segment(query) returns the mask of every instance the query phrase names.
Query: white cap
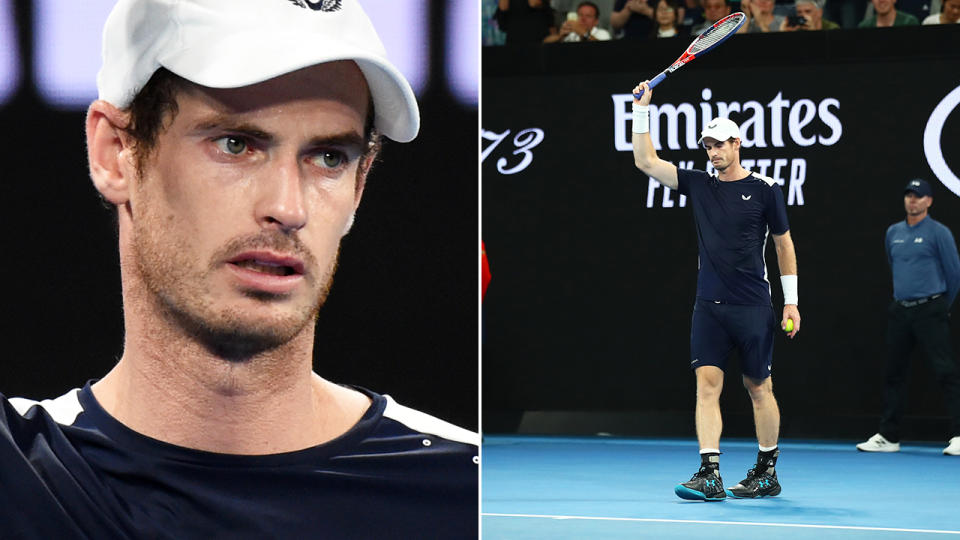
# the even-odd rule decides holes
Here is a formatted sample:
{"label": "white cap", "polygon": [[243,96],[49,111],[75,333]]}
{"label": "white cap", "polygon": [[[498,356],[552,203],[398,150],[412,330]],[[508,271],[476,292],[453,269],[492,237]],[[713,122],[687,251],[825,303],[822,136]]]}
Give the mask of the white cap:
{"label": "white cap", "polygon": [[721,142],[734,138],[740,138],[740,131],[738,125],[727,118],[713,118],[701,132],[701,136],[696,143],[700,144],[703,139],[709,137]]}
{"label": "white cap", "polygon": [[121,108],[126,108],[158,68],[162,67],[196,84],[214,88],[233,88],[251,85],[309,66],[337,60],[354,60],[363,73],[371,92],[375,111],[374,124],[382,134],[400,143],[415,139],[419,129],[419,112],[415,96],[404,76],[386,59],[386,52],[372,24],[356,0],[119,0],[106,21],[103,37],[103,64],[97,78],[99,97]]}

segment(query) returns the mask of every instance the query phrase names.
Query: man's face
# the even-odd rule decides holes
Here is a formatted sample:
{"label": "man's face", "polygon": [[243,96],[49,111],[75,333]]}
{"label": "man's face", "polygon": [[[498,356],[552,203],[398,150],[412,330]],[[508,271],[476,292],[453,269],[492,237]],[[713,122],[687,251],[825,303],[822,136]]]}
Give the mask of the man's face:
{"label": "man's face", "polygon": [[158,137],[156,145],[130,195],[132,257],[141,280],[163,314],[209,346],[259,352],[287,342],[312,323],[327,294],[336,263],[340,240],[363,192],[357,173],[364,145],[364,131],[369,95],[363,75],[353,62],[335,62],[308,68],[259,84],[237,89],[192,88],[177,95],[179,111]]}
{"label": "man's face", "polygon": [[591,6],[585,5],[577,8],[578,21],[584,26],[587,31],[592,30],[598,23],[598,18],[596,10]]}
{"label": "man's face", "polygon": [[923,215],[932,204],[932,197],[926,196],[920,197],[915,192],[909,191],[904,196],[904,202],[906,213],[911,216]]}
{"label": "man's face", "polygon": [[808,22],[806,27],[819,28],[822,15],[822,10],[818,9],[814,3],[798,3],[796,6],[797,15],[805,18]]}
{"label": "man's face", "polygon": [[772,0],[753,0],[753,3],[756,4],[759,11],[764,14],[771,14],[773,11],[775,2]]}
{"label": "man's face", "polygon": [[705,0],[703,4],[704,8],[704,17],[712,23],[717,21],[730,13],[730,9],[724,0]]}
{"label": "man's face", "polygon": [[875,10],[878,15],[885,15],[891,12],[894,8],[895,0],[872,0]]}
{"label": "man's face", "polygon": [[714,168],[719,171],[724,171],[731,165],[739,161],[739,139],[732,139],[725,141],[719,141],[709,137],[703,138],[703,145]]}
{"label": "man's face", "polygon": [[944,16],[949,23],[956,23],[960,18],[960,0],[946,0],[942,6],[942,16]]}

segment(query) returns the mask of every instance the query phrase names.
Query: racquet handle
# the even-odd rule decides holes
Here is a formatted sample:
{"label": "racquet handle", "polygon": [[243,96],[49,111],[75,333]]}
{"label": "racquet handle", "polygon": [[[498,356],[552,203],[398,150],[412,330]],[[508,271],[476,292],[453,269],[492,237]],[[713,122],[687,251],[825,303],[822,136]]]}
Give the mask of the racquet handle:
{"label": "racquet handle", "polygon": [[[649,88],[653,88],[661,82],[666,78],[666,71],[659,74],[653,79],[648,83]],[[644,92],[642,89],[639,93],[634,93],[633,96],[636,99],[640,99]]]}

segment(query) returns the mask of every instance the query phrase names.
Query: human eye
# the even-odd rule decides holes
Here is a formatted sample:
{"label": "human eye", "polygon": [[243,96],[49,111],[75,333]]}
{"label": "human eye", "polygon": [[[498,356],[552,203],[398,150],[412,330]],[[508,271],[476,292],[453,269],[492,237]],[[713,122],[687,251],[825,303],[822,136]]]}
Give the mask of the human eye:
{"label": "human eye", "polygon": [[248,150],[249,146],[246,140],[238,136],[228,135],[217,138],[213,142],[219,151],[227,155],[238,156],[243,154]]}
{"label": "human eye", "polygon": [[338,169],[347,164],[349,160],[347,155],[341,151],[333,150],[322,150],[313,154],[310,158],[310,162],[316,166],[325,169]]}

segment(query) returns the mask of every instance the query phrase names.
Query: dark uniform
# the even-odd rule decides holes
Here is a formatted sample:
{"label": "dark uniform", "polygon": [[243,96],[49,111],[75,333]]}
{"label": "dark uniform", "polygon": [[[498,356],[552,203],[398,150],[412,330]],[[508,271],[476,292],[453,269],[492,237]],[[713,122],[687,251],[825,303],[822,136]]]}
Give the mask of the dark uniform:
{"label": "dark uniform", "polygon": [[0,538],[29,539],[88,539],[339,538],[477,538],[478,528],[478,436],[395,402],[390,398],[359,388],[373,403],[358,423],[345,434],[325,444],[295,452],[256,456],[218,454],[175,446],[138,434],[109,415],[97,402],[89,385],[43,403],[0,396]]}
{"label": "dark uniform", "polygon": [[773,310],[764,252],[766,240],[770,232],[779,235],[785,234],[789,229],[782,191],[774,180],[754,173],[739,181],[723,182],[703,171],[678,169],[678,192],[690,198],[695,219],[699,252],[699,267],[697,291],[691,330],[691,369],[710,364],[724,370],[728,356],[735,348],[740,351],[742,373],[756,379],[764,379],[771,374],[773,343],[779,319]]}
{"label": "dark uniform", "polygon": [[911,351],[920,343],[943,390],[947,407],[952,419],[950,436],[960,436],[960,373],[953,355],[949,325],[949,311],[960,289],[960,259],[954,239],[949,229],[929,216],[912,226],[903,221],[891,225],[886,232],[886,250],[893,277],[894,299],[889,306],[887,334],[888,358],[885,377],[884,406],[879,432],[890,442],[900,441],[899,423],[906,398],[906,379]]}
{"label": "dark uniform", "polygon": [[[699,252],[698,286],[691,327],[691,369],[709,365],[725,370],[727,359],[734,348],[740,352],[742,373],[754,379],[763,380],[771,375],[774,336],[778,327],[778,318],[772,306],[764,250],[769,233],[784,235],[789,229],[782,191],[775,180],[753,173],[737,181],[721,181],[703,171],[678,169],[678,192],[690,198],[695,220]],[[701,468],[691,480],[676,486],[675,492],[680,498],[696,500],[722,500],[728,495],[735,497],[777,496],[781,491],[774,468],[779,451],[775,448],[759,452],[757,466],[749,471],[746,478],[730,489],[724,489],[719,473],[719,452],[701,450]]]}

